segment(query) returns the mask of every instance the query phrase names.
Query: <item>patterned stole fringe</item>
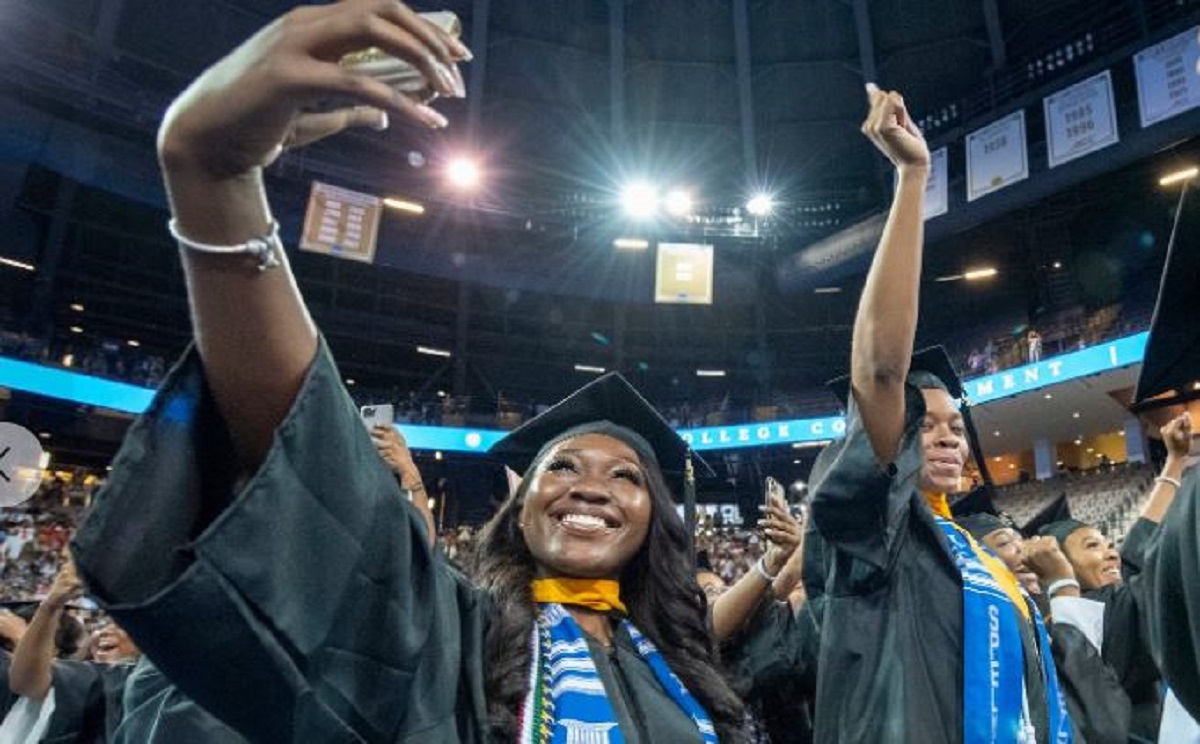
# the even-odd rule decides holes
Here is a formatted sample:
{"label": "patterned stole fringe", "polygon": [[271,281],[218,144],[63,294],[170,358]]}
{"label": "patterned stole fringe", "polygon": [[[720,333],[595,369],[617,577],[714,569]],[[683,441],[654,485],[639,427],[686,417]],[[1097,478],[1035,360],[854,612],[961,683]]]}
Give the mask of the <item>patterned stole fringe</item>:
{"label": "patterned stole fringe", "polygon": [[[963,582],[964,629],[963,650],[963,712],[965,744],[1024,744],[1028,738],[1029,723],[1025,703],[1024,656],[1019,627],[1020,616],[1011,599],[977,555],[966,535],[951,521],[936,515],[935,520],[945,535]],[[1033,615],[1044,662],[1040,672],[1046,682],[1047,702],[1050,719],[1050,741],[1056,744],[1071,744],[1070,722],[1059,688],[1047,637],[1039,614],[1033,605]]]}
{"label": "patterned stole fringe", "polygon": [[[519,742],[523,744],[622,744],[624,740],[616,716],[594,663],[584,633],[561,604],[541,604],[531,637],[531,659],[529,692],[523,706]],[[718,744],[715,730],[706,712],[669,668],[658,649],[626,619],[622,624],[665,692],[693,721],[706,744]]]}

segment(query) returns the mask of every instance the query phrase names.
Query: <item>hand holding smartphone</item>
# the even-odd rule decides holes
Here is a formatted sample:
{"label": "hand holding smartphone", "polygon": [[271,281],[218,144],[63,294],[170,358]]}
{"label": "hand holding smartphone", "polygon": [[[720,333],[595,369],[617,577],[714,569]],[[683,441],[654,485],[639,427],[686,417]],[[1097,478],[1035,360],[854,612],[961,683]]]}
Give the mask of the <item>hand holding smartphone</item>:
{"label": "hand holding smartphone", "polygon": [[369,434],[376,426],[391,427],[394,423],[394,408],[392,404],[375,404],[363,406],[359,412]]}

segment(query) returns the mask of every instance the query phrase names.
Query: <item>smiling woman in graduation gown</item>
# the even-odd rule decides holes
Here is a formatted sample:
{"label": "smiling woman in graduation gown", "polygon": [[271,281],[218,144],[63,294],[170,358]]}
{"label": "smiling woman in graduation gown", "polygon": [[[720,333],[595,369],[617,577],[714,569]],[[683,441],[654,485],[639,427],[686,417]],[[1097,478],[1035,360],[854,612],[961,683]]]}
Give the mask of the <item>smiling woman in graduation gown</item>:
{"label": "smiling woman in graduation gown", "polygon": [[592,740],[608,733],[630,742],[737,740],[742,706],[717,670],[683,524],[677,516],[666,477],[682,470],[687,445],[619,375],[599,379],[512,434],[496,452],[525,477],[480,538],[477,585],[467,581],[431,550],[424,522],[381,461],[302,302],[275,236],[260,172],[281,150],[354,124],[385,125],[381,110],[367,106],[320,115],[303,112],[347,95],[429,126],[445,124],[437,112],[339,64],[342,55],[373,46],[413,62],[444,96],[463,93],[453,65],[469,56],[465,47],[394,1],[351,0],[290,11],[205,73],[172,105],[162,126],[159,148],[187,278],[197,343],[170,375],[147,412],[131,429],[72,551],[87,585],[180,691],[253,742],[443,742]]}

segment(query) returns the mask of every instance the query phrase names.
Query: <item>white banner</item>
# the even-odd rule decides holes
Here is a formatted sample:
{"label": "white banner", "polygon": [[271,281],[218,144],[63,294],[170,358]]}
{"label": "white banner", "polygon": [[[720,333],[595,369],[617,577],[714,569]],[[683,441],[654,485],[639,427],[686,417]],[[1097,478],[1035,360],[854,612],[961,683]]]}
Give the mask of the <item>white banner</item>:
{"label": "white banner", "polygon": [[713,246],[700,244],[660,243],[658,247],[655,298],[655,303],[712,304],[713,292]]}
{"label": "white banner", "polygon": [[313,181],[300,244],[301,250],[326,254],[367,263],[374,262],[382,205],[380,197]]}
{"label": "white banner", "polygon": [[925,191],[924,214],[925,221],[948,212],[948,147],[943,147],[931,153],[930,173]]}
{"label": "white banner", "polygon": [[1139,108],[1142,127],[1146,127],[1194,108],[1200,104],[1200,25],[1146,49],[1133,56],[1137,81]]}
{"label": "white banner", "polygon": [[967,136],[967,201],[972,201],[1028,177],[1028,166],[1024,111],[1020,110]]}
{"label": "white banner", "polygon": [[1049,96],[1044,99],[1048,160],[1052,168],[1116,143],[1119,138],[1113,96],[1111,73],[1107,70],[1099,74]]}

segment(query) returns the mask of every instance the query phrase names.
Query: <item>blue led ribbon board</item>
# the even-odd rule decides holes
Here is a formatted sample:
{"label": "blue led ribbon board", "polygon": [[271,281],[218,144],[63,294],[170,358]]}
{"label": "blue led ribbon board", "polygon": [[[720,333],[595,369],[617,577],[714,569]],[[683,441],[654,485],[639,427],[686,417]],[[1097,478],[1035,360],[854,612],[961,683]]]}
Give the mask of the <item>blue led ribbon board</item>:
{"label": "blue led ribbon board", "polygon": [[[1044,361],[965,381],[967,393],[974,406],[1139,363],[1144,354],[1148,333],[1144,332],[1097,346],[1049,358]],[[24,392],[138,415],[149,406],[155,390],[61,369],[0,357],[0,386]],[[678,433],[698,451],[758,447],[797,443],[816,443],[844,436],[845,422],[841,416],[826,417],[723,426],[682,429]],[[500,430],[397,424],[412,449],[484,453],[508,432]]]}

